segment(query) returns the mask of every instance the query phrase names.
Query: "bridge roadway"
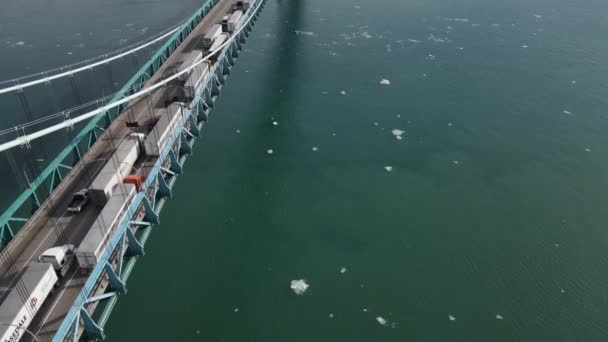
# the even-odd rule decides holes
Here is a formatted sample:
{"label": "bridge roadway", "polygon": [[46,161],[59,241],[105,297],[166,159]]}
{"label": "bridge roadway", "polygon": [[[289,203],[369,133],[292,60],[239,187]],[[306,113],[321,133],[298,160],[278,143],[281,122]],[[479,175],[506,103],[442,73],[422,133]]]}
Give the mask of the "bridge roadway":
{"label": "bridge roadway", "polygon": [[[25,268],[47,249],[56,245],[71,244],[78,246],[101,211],[101,207],[90,202],[80,214],[73,215],[67,212],[67,207],[73,193],[88,186],[112,154],[122,139],[130,132],[124,123],[128,121],[146,122],[153,119],[154,111],[150,110],[150,104],[163,103],[165,94],[161,88],[151,95],[152,102],[145,98],[132,102],[101,136],[81,160],[66,176],[50,197],[23,227],[14,239],[0,255],[0,293],[0,302],[4,300],[11,289],[20,284],[18,280]],[[38,341],[50,341],[61,324],[64,318],[88,277],[79,271],[76,262],[60,283],[59,287],[40,309],[30,327],[31,331],[38,334]],[[236,2],[236,0],[221,0],[217,4],[163,65],[157,74],[162,73],[183,62],[187,53],[200,46],[200,41],[211,25],[220,22],[222,18]],[[96,293],[102,292],[108,284],[101,284]],[[149,86],[156,79],[151,79],[146,86]],[[22,340],[26,341],[30,338],[26,334]]]}

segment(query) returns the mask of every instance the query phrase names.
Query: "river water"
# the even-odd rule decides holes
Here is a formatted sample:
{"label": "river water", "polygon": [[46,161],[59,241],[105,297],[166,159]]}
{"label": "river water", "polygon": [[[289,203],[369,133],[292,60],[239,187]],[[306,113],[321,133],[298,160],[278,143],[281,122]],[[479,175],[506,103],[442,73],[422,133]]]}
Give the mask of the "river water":
{"label": "river water", "polygon": [[[129,294],[122,296],[106,328],[109,341],[607,341],[608,337],[608,255],[607,212],[608,92],[607,2],[599,1],[572,2],[563,0],[419,1],[269,0],[179,181],[128,283]],[[104,3],[63,1],[35,6],[56,9],[13,13],[15,23],[35,19],[51,26],[17,33],[2,19],[3,50],[11,53],[1,66],[3,78],[28,73],[23,66],[40,51],[66,63],[84,56],[65,55],[65,49],[39,50],[35,44],[94,28],[97,38],[116,26],[134,32],[128,39],[140,38],[143,27],[160,29],[170,26],[199,5],[194,1],[114,1]],[[304,278],[310,286],[302,296],[290,290],[290,281]],[[71,15],[64,13],[79,7],[103,21]],[[98,49],[115,47],[112,38]],[[13,10],[27,5],[11,0]]]}

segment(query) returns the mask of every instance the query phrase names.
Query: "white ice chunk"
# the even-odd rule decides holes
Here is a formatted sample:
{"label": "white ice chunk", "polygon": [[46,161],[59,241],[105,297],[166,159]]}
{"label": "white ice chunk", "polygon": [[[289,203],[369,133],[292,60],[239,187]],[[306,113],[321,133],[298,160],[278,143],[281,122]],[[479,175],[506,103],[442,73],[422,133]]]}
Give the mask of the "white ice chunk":
{"label": "white ice chunk", "polygon": [[340,94],[345,95],[346,95],[346,91],[342,90],[340,93]]}
{"label": "white ice chunk", "polygon": [[382,79],[380,82],[380,84],[385,85],[389,85],[391,84],[390,80],[386,79]]}
{"label": "white ice chunk", "polygon": [[401,137],[405,132],[405,131],[398,129],[394,129],[390,132],[395,136],[396,139],[401,140],[402,137]]}
{"label": "white ice chunk", "polygon": [[274,151],[271,149],[269,149],[265,152],[267,152],[267,154],[273,154]]}
{"label": "white ice chunk", "polygon": [[384,169],[389,172],[391,172],[393,168],[392,166],[385,166]]}
{"label": "white ice chunk", "polygon": [[314,146],[312,147],[312,151],[318,151],[318,147]]}
{"label": "white ice chunk", "polygon": [[384,318],[380,316],[378,316],[377,318],[376,316],[376,321],[380,324],[384,326],[388,325],[387,324],[387,322]]}
{"label": "white ice chunk", "polygon": [[330,313],[329,316],[330,319],[334,317],[334,314],[332,313]]}
{"label": "white ice chunk", "polygon": [[298,280],[292,280],[290,286],[293,291],[298,295],[302,295],[307,290],[309,286],[304,279],[300,279]]}
{"label": "white ice chunk", "polygon": [[501,320],[503,319],[503,316],[499,314],[496,314],[496,319]]}
{"label": "white ice chunk", "polygon": [[341,274],[342,272],[342,274],[346,272],[348,270],[344,267],[342,267],[340,271]]}
{"label": "white ice chunk", "polygon": [[567,110],[563,110],[563,113],[569,115],[573,114],[571,112]]}
{"label": "white ice chunk", "polygon": [[271,123],[275,126],[278,126],[278,122],[277,121],[273,121],[273,123]]}
{"label": "white ice chunk", "polygon": [[452,321],[456,320],[456,319],[453,315],[449,315],[449,320]]}

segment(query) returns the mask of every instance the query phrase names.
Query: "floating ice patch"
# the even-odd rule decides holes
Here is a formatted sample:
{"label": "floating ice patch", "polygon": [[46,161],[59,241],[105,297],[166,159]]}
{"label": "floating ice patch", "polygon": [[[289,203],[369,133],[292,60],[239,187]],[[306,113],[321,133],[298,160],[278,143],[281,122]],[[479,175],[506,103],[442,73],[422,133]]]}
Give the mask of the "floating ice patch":
{"label": "floating ice patch", "polygon": [[342,90],[340,93],[340,94],[345,95],[346,95],[346,91]]}
{"label": "floating ice patch", "polygon": [[426,39],[432,41],[436,43],[445,43],[449,42],[449,39],[445,38],[441,38],[434,35],[435,34],[430,34],[428,38]]}
{"label": "floating ice patch", "polygon": [[18,46],[24,46],[25,44],[25,42],[24,41],[21,41],[17,42],[13,45]]}
{"label": "floating ice patch", "polygon": [[402,135],[406,132],[405,131],[398,129],[394,129],[390,132],[395,136],[396,139],[400,140],[402,139]]}
{"label": "floating ice patch", "polygon": [[391,84],[390,80],[386,79],[382,79],[379,83],[382,85],[389,85]]}
{"label": "floating ice patch", "polygon": [[342,267],[340,271],[341,274],[342,272],[342,274],[346,272],[348,270],[344,267]]}
{"label": "floating ice patch", "polygon": [[448,126],[452,126],[452,123],[448,123]]}
{"label": "floating ice patch", "polygon": [[417,44],[422,42],[420,40],[412,39],[408,39],[409,42]]}
{"label": "floating ice patch", "polygon": [[591,149],[589,148],[585,148],[586,153],[587,152],[591,152]]}
{"label": "floating ice patch", "polygon": [[456,319],[453,315],[449,315],[449,320],[451,321],[455,321]]}
{"label": "floating ice patch", "polygon": [[538,14],[534,14],[534,17],[538,19],[542,19],[543,17],[543,16]]}
{"label": "floating ice patch", "polygon": [[74,53],[70,52],[65,53],[68,55],[72,55]]}
{"label": "floating ice patch", "polygon": [[365,31],[361,33],[362,36],[367,39],[373,38],[373,36],[366,31]]}
{"label": "floating ice patch", "polygon": [[459,161],[458,160],[454,160],[453,163],[454,164],[458,165],[459,163]]}
{"label": "floating ice patch", "polygon": [[265,152],[267,152],[267,154],[272,154],[275,152],[271,149],[269,149]]}
{"label": "floating ice patch", "polygon": [[565,290],[564,289],[560,289],[560,291],[563,295],[565,292]]}
{"label": "floating ice patch", "polygon": [[238,130],[237,128],[236,133],[240,133],[241,132],[239,128]]}
{"label": "floating ice patch", "polygon": [[387,325],[387,321],[382,317],[381,316],[377,316],[376,319],[377,322],[382,325],[385,326]]}
{"label": "floating ice patch", "polygon": [[567,115],[572,115],[572,113],[571,112],[567,110],[563,110],[563,113]]}
{"label": "floating ice patch", "polygon": [[374,126],[378,126],[378,123],[376,122],[373,123]]}
{"label": "floating ice patch", "polygon": [[469,22],[469,19],[467,18],[446,18],[446,20],[450,21],[461,22],[465,22],[465,23]]}
{"label": "floating ice patch", "polygon": [[385,166],[384,169],[389,172],[391,172],[393,168],[392,166]]}
{"label": "floating ice patch", "polygon": [[361,7],[357,5],[352,6],[356,9],[360,9]]}
{"label": "floating ice patch", "polygon": [[314,146],[312,147],[312,151],[318,151],[318,147]]}
{"label": "floating ice patch", "polygon": [[400,118],[402,116],[399,114],[398,113],[397,118]]}
{"label": "floating ice patch", "polygon": [[332,133],[332,136],[336,136],[336,133]]}
{"label": "floating ice patch", "polygon": [[290,287],[297,295],[301,295],[305,293],[309,286],[304,279],[300,279],[298,280],[292,280],[290,286]]}
{"label": "floating ice patch", "polygon": [[239,311],[239,308],[236,308],[233,310],[235,313]]}
{"label": "floating ice patch", "polygon": [[436,58],[436,56],[432,54],[428,54],[427,58],[430,60],[435,60]]}
{"label": "floating ice patch", "polygon": [[312,32],[306,31],[294,30],[295,34],[300,35],[302,35],[311,36],[315,34]]}
{"label": "floating ice patch", "polygon": [[277,121],[273,121],[272,123],[274,126],[278,126],[278,122]]}
{"label": "floating ice patch", "polygon": [[464,47],[458,47],[458,50],[462,50],[460,51],[464,50]]}
{"label": "floating ice patch", "polygon": [[367,312],[369,310],[367,308],[363,308],[362,310],[363,312]]}
{"label": "floating ice patch", "polygon": [[499,314],[496,314],[496,319],[498,320],[502,320],[503,318],[503,316]]}
{"label": "floating ice patch", "polygon": [[572,79],[571,84],[575,84],[578,82],[574,80],[573,81]]}

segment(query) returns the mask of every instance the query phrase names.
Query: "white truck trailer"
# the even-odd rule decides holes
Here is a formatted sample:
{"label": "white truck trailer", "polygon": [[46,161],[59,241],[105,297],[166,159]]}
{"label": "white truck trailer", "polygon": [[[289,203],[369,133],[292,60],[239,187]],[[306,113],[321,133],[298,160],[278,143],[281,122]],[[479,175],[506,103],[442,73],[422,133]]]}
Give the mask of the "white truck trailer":
{"label": "white truck trailer", "polygon": [[120,220],[126,212],[136,192],[136,186],[131,184],[124,184],[120,183],[116,188],[99,215],[78,247],[75,254],[80,268],[85,272],[95,267],[115,231]]}
{"label": "white truck trailer", "polygon": [[[200,50],[194,50],[187,54],[187,55],[179,70],[181,71],[182,70],[186,69],[196,63],[202,59],[202,51]],[[193,68],[192,70],[179,76],[178,79],[183,82],[186,81],[192,72]]]}
{"label": "white truck trailer", "polygon": [[213,43],[214,39],[220,34],[222,33],[222,26],[219,24],[214,24],[205,35],[202,40],[202,48],[205,49],[209,49]]}
{"label": "white truck trailer", "polygon": [[129,175],[140,153],[142,141],[146,138],[142,133],[134,133],[121,141],[116,150],[109,159],[89,187],[89,195],[94,203],[100,205],[105,204],[112,194],[114,187],[122,182],[125,177]]}
{"label": "white truck trailer", "polygon": [[73,258],[73,245],[66,245],[52,248],[46,251],[39,257],[39,261],[31,263],[4,301],[0,306],[0,322],[3,323],[0,327],[0,341],[14,342],[19,341],[34,318],[40,308],[52,292],[61,277],[63,277],[72,264]]}
{"label": "white truck trailer", "polygon": [[160,109],[156,110],[161,114],[159,119],[152,130],[149,134],[144,142],[144,147],[146,155],[150,157],[159,156],[165,147],[170,138],[174,135],[177,127],[182,117],[182,105],[174,103],[167,107],[167,109]]}
{"label": "white truck trailer", "polygon": [[241,18],[243,14],[243,12],[239,10],[236,10],[230,17],[227,23],[227,30],[228,32],[232,32],[236,29]]}
{"label": "white truck trailer", "polygon": [[185,82],[184,89],[184,93],[186,98],[193,99],[196,94],[196,90],[201,86],[202,82],[206,79],[209,74],[209,67],[207,63],[203,63],[196,68],[195,68],[189,79]]}

